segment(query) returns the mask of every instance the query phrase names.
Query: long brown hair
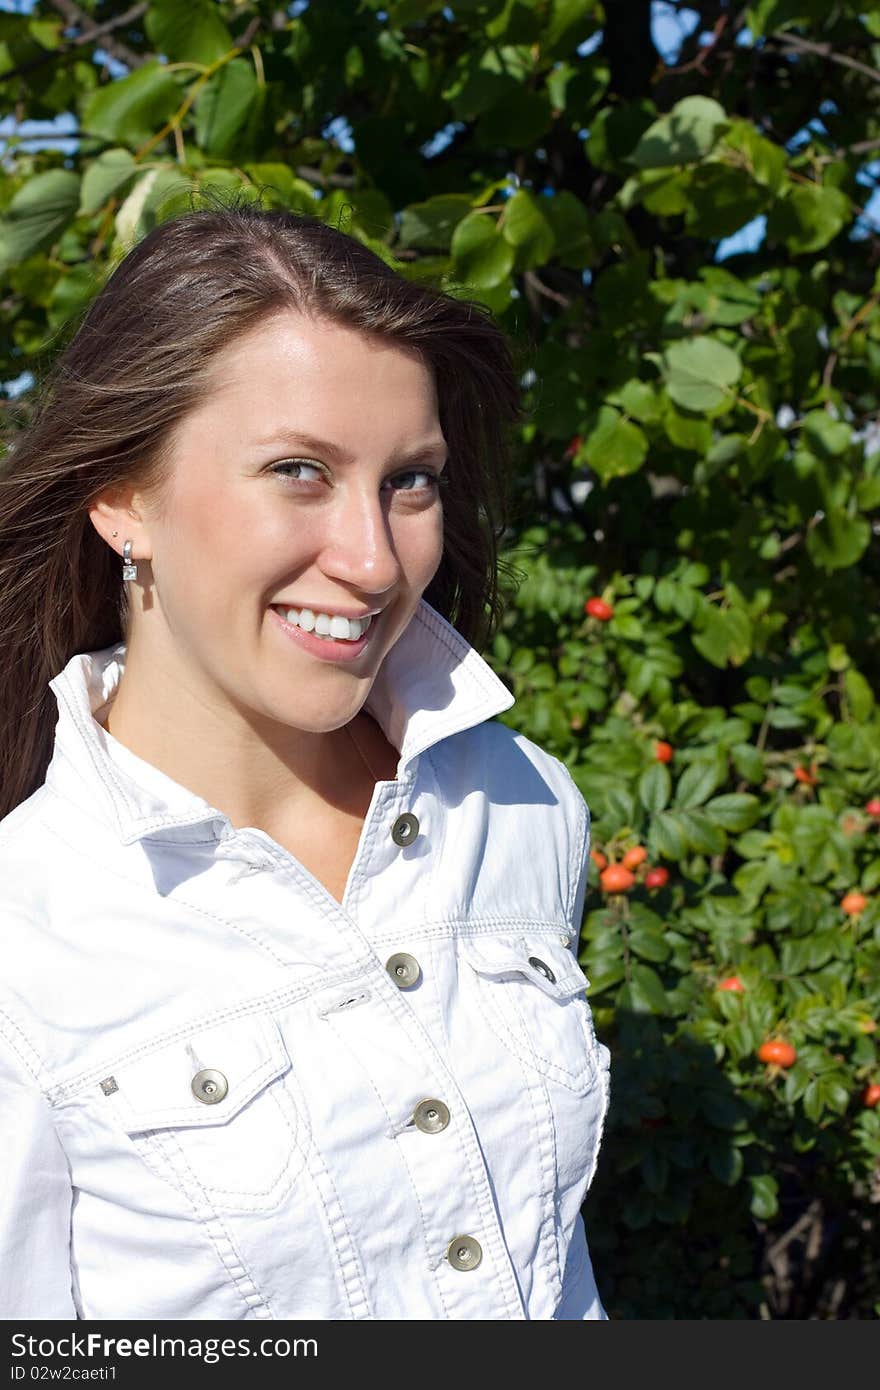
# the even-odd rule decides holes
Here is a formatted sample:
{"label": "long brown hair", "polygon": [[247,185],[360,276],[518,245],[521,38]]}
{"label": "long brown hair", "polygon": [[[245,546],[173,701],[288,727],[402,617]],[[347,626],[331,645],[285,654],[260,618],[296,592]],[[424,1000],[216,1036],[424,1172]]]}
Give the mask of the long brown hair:
{"label": "long brown hair", "polygon": [[441,427],[450,451],[444,495],[444,553],[424,597],[478,649],[494,637],[506,603],[498,585],[499,543],[508,525],[511,495],[509,426],[522,420],[517,365],[510,342],[484,306],[425,281],[407,280],[363,243],[310,215],[262,208],[234,197],[227,203],[174,216],[156,226],[119,262],[41,381],[34,416],[10,443],[0,488],[0,820],[42,784],[52,752],[57,707],[48,683],[75,654],[105,648],[127,635],[128,610],[119,557],[96,532],[87,511],[94,497],[122,483],[160,492],[173,464],[169,446],[175,424],[201,402],[213,356],[273,312],[290,307],[418,349],[435,377]]}

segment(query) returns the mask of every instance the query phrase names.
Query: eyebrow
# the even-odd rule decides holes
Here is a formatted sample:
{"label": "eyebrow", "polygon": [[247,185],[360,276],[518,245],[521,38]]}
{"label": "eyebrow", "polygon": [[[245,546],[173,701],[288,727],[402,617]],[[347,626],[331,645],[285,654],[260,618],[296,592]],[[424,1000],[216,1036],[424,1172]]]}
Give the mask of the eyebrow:
{"label": "eyebrow", "polygon": [[[273,445],[281,443],[299,445],[313,452],[325,454],[341,464],[350,465],[355,462],[355,456],[341,446],[301,431],[282,427],[270,435],[255,441],[258,447]],[[394,457],[392,463],[415,463],[427,458],[435,458],[441,453],[448,458],[448,447],[443,437],[419,447],[409,454]]]}

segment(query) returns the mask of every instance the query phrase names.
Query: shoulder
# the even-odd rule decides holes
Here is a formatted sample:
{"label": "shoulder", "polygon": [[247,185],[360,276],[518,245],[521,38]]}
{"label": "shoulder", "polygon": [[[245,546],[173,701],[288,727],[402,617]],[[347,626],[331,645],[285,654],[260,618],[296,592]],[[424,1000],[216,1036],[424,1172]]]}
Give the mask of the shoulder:
{"label": "shoulder", "polygon": [[524,835],[546,859],[556,859],[566,875],[573,897],[589,846],[590,810],[565,763],[526,735],[492,718],[472,728],[448,737],[429,751],[443,801],[447,807],[461,806],[467,798],[481,800],[502,835],[510,831],[508,843],[522,845]]}
{"label": "shoulder", "polygon": [[0,821],[0,954],[4,963],[0,976],[0,1036],[10,1050],[36,1071],[33,1037],[50,1031],[57,1011],[57,995],[64,990],[66,957],[64,935],[66,917],[76,893],[71,890],[87,880],[88,874],[76,849],[54,834],[51,823],[57,809],[55,796],[44,785]]}
{"label": "shoulder", "polygon": [[545,804],[549,797],[576,821],[590,819],[587,804],[565,763],[526,735],[493,718],[445,739],[429,752],[435,767],[445,777],[469,780],[480,785],[487,795],[527,804]]}

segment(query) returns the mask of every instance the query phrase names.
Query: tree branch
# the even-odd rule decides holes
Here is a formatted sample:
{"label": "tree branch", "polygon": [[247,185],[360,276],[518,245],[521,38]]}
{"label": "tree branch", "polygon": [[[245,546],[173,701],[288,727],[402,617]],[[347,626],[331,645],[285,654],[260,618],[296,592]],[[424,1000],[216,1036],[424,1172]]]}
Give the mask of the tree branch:
{"label": "tree branch", "polygon": [[112,56],[132,68],[141,66],[150,60],[150,55],[139,54],[118,40],[109,36],[112,29],[118,27],[124,22],[130,22],[133,17],[138,18],[148,8],[147,4],[134,6],[135,14],[129,11],[124,15],[102,25],[97,24],[71,0],[49,0],[50,4],[67,20],[68,26],[76,26],[80,31],[76,41],[82,43],[89,42],[98,36],[103,39],[101,46]]}
{"label": "tree branch", "polygon": [[809,53],[848,67],[869,77],[876,83],[880,83],[880,71],[846,55],[837,52],[827,43],[817,43],[798,36],[778,33],[768,36],[768,41],[797,53]]}
{"label": "tree branch", "polygon": [[[103,24],[92,24],[87,14],[82,16],[83,32],[54,49],[50,49],[0,75],[0,83],[9,82],[49,63],[55,63],[62,58],[68,58],[86,43],[91,43],[96,39],[104,39],[103,47],[111,54],[130,67],[141,67],[148,59],[142,54],[136,53],[115,39],[103,38],[114,29],[121,29],[123,24],[131,24],[148,10],[146,0],[141,0],[123,14],[118,14],[112,19],[104,19]],[[63,6],[76,9],[66,0],[49,0],[67,19]]]}

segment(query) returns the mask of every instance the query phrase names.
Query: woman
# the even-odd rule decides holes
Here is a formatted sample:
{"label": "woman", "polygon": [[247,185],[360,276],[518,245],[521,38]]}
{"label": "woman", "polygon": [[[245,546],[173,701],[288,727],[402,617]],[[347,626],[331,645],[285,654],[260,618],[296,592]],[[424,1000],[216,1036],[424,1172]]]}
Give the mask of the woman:
{"label": "woman", "polygon": [[359,242],[309,217],[237,206],[185,214],[157,226],[117,266],[46,382],[37,419],[15,443],[0,483],[0,622],[4,651],[0,847],[2,1152],[0,1311],[4,1317],[111,1319],[603,1319],[579,1210],[593,1174],[608,1098],[608,1052],[596,1039],[576,957],[589,853],[589,811],[563,763],[495,719],[514,699],[476,650],[495,591],[506,425],[518,416],[516,380],[505,339],[482,308],[402,278]]}

